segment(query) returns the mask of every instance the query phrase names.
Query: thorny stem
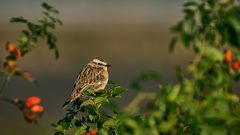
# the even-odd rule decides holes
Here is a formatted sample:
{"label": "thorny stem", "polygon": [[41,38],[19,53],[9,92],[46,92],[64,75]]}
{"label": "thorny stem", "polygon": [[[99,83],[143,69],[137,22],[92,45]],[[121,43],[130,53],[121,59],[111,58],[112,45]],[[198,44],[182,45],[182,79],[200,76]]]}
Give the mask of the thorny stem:
{"label": "thorny stem", "polygon": [[8,77],[4,79],[4,81],[1,86],[0,91],[0,97],[2,97],[4,91],[7,83],[10,79],[10,77]]}
{"label": "thorny stem", "polygon": [[148,99],[146,100],[151,100],[155,98],[156,96],[156,94],[151,92],[140,92],[130,103],[125,109],[126,112],[131,112],[132,108],[133,108],[139,105],[143,100]]}
{"label": "thorny stem", "polygon": [[14,103],[14,100],[8,98],[2,97],[0,97],[0,100],[5,101],[10,103]]}
{"label": "thorny stem", "polygon": [[24,109],[23,106],[22,102],[17,98],[13,99],[8,98],[1,96],[0,97],[0,101],[4,101],[12,104],[16,106],[21,110]]}

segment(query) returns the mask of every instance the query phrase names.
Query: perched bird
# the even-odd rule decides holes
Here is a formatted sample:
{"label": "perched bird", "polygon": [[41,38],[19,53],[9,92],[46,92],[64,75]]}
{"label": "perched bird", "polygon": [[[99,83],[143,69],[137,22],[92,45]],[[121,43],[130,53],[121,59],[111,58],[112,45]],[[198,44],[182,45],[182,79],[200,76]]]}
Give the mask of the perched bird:
{"label": "perched bird", "polygon": [[95,91],[97,91],[105,88],[107,84],[109,77],[107,67],[111,66],[103,59],[101,58],[95,58],[89,62],[80,72],[74,84],[73,89],[68,101],[63,105],[63,108],[65,108],[69,105],[68,104],[78,99],[80,99],[84,96],[83,93],[84,90],[92,89]]}

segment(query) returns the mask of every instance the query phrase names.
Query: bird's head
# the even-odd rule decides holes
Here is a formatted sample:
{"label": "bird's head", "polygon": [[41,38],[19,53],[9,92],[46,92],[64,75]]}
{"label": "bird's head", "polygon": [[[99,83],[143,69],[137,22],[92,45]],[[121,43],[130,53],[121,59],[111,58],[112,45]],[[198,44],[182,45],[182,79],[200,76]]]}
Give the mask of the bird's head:
{"label": "bird's head", "polygon": [[97,57],[98,58],[94,58],[90,63],[95,66],[98,67],[107,67],[112,66],[110,65],[106,62],[107,61],[101,58]]}

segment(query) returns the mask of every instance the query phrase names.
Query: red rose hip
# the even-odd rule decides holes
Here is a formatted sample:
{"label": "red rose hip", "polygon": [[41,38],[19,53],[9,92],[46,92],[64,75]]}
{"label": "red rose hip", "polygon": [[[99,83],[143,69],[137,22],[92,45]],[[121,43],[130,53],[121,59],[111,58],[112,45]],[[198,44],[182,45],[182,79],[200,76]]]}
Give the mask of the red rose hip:
{"label": "red rose hip", "polygon": [[33,105],[30,110],[31,112],[36,113],[40,113],[44,111],[44,107],[40,105]]}
{"label": "red rose hip", "polygon": [[32,96],[28,98],[25,103],[25,107],[28,108],[32,107],[33,105],[40,104],[41,103],[41,99],[40,98],[35,96]]}
{"label": "red rose hip", "polygon": [[236,61],[232,63],[232,69],[235,71],[239,70],[240,66],[240,62],[238,61]]}

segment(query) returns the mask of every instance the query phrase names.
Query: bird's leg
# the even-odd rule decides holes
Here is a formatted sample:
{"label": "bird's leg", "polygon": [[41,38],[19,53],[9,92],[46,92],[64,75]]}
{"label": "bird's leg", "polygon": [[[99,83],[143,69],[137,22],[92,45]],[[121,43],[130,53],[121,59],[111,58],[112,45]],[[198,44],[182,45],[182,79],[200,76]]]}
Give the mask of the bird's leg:
{"label": "bird's leg", "polygon": [[76,98],[78,99],[74,100],[72,107],[73,109],[77,108],[75,109],[79,109],[81,104],[82,104],[83,100],[82,102],[81,98]]}

